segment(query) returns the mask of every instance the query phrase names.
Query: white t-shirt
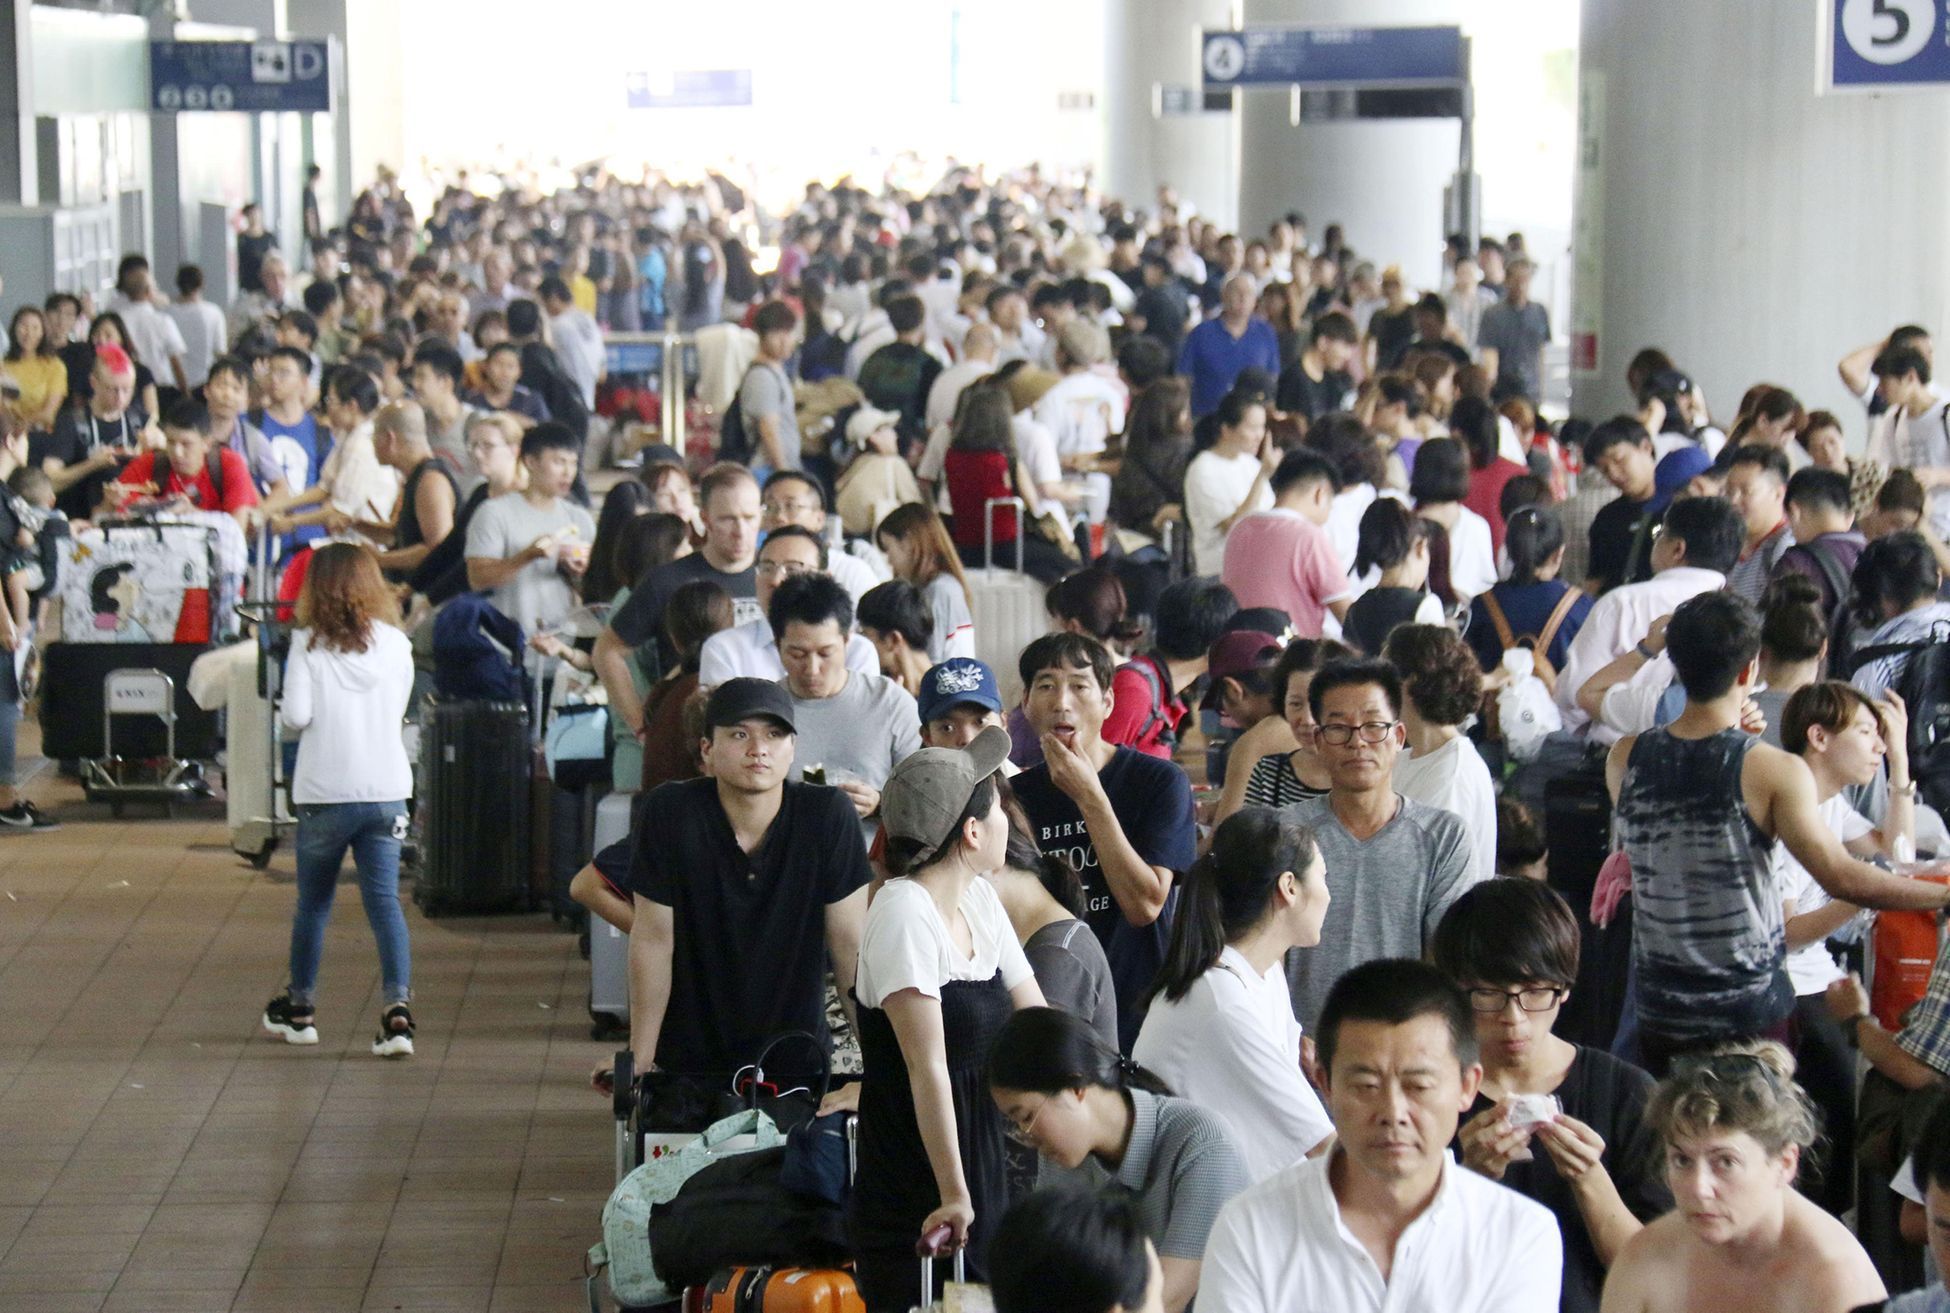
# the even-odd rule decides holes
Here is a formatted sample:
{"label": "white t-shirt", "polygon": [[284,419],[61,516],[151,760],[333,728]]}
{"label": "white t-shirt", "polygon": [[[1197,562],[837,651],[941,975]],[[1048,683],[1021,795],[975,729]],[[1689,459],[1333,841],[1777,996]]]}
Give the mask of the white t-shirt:
{"label": "white t-shirt", "polygon": [[[1192,530],[1194,571],[1201,576],[1217,576],[1222,571],[1226,531],[1219,524],[1239,510],[1257,480],[1260,467],[1259,456],[1249,452],[1227,457],[1212,448],[1195,456],[1188,466],[1185,481],[1185,512]],[[1271,489],[1261,482],[1258,495],[1248,511],[1268,510],[1272,503]]]}
{"label": "white t-shirt", "polygon": [[[705,640],[700,655],[699,683],[709,687],[740,676],[778,681],[786,676],[769,620],[761,618],[717,632]],[[877,653],[872,643],[861,634],[853,633],[847,639],[844,662],[849,670],[874,675],[881,674]]]}
{"label": "white t-shirt", "polygon": [[207,382],[211,365],[226,345],[226,326],[222,309],[200,299],[193,302],[177,302],[165,307],[165,311],[176,327],[185,345],[183,364],[190,388],[200,387]]}
{"label": "white t-shirt", "polygon": [[1123,430],[1127,400],[1123,387],[1087,369],[1067,374],[1038,401],[1032,412],[1036,420],[1052,431],[1061,457],[1100,453],[1107,447],[1109,435]]}
{"label": "white t-shirt", "polygon": [[974,953],[964,958],[929,891],[910,878],[887,880],[870,905],[859,953],[856,993],[860,1005],[878,1009],[890,995],[909,988],[939,1000],[944,984],[954,981],[988,981],[1000,971],[1004,985],[1012,990],[1034,975],[992,884],[976,878],[963,894],[959,908],[968,925]]}
{"label": "white t-shirt", "polygon": [[[1783,843],[1777,842],[1772,854],[1782,899],[1794,902],[1794,915],[1804,915],[1828,906],[1833,900]],[[1784,963],[1797,997],[1822,994],[1830,982],[1843,978],[1844,973],[1821,940],[1790,951]],[[1838,794],[1819,805],[1817,814],[1826,828],[1845,844],[1871,833],[1874,827],[1851,806],[1845,794]]]}
{"label": "white t-shirt", "polygon": [[[1950,468],[1950,403],[1938,402],[1919,415],[1909,416],[1899,407],[1893,407],[1876,420],[1871,429],[1866,452],[1869,459],[1880,462],[1886,468]],[[1936,488],[1929,493],[1929,511],[1932,526],[1940,536],[1950,533],[1950,488]]]}
{"label": "white t-shirt", "polygon": [[[1397,791],[1412,800],[1449,811],[1462,821],[1470,841],[1472,882],[1491,878],[1495,873],[1497,829],[1496,794],[1488,768],[1468,736],[1459,735],[1424,758],[1405,751],[1398,756],[1393,778]],[[1425,623],[1418,612],[1418,623]]]}
{"label": "white t-shirt", "polygon": [[1458,599],[1471,599],[1488,591],[1497,582],[1498,576],[1492,535],[1487,521],[1466,507],[1458,506],[1456,526],[1449,533],[1451,586]]}
{"label": "white t-shirt", "polygon": [[967,596],[960,582],[951,574],[943,573],[935,577],[922,591],[930,606],[935,627],[928,644],[930,659],[936,663],[955,657],[976,655],[974,625]]}
{"label": "white t-shirt", "polygon": [[1299,1066],[1302,1027],[1294,1015],[1283,963],[1277,963],[1261,977],[1240,952],[1228,945],[1214,965],[1176,1002],[1159,996],[1149,1008],[1133,1050],[1133,1059],[1163,1080],[1177,1096],[1203,1105],[1227,1119],[1239,1144],[1253,1147],[1245,1163],[1251,1180],[1257,1182],[1297,1162],[1335,1128]]}
{"label": "white t-shirt", "polygon": [[1033,416],[1033,412],[1020,412],[1012,419],[1012,434],[1017,456],[1029,480],[1040,488],[1063,480],[1058,439],[1051,429]]}

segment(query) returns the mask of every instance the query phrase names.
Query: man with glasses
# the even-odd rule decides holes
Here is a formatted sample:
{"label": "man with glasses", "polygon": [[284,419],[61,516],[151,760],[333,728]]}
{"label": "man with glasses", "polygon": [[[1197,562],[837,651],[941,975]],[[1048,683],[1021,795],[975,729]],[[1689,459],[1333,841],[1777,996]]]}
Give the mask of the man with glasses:
{"label": "man with glasses", "polygon": [[[823,489],[813,478],[794,470],[781,470],[766,478],[762,496],[762,528],[768,534],[786,526],[799,526],[825,542],[829,514]],[[824,569],[846,587],[856,606],[865,593],[889,577],[885,570],[845,549],[830,552]],[[879,553],[867,545],[876,557]]]}
{"label": "man with glasses", "polygon": [[[741,675],[778,681],[786,675],[770,620],[761,617],[716,633],[705,641],[701,654],[699,684],[709,688]],[[826,571],[828,554],[825,546],[812,531],[792,524],[772,531],[759,551],[755,577],[756,599],[760,607],[769,609],[775,589],[786,579]],[[845,642],[845,667],[851,671],[879,675],[877,651],[866,637],[852,632]]]}
{"label": "man with glasses", "polygon": [[1399,674],[1384,661],[1329,662],[1314,678],[1308,690],[1318,754],[1332,780],[1328,794],[1286,807],[1285,814],[1314,830],[1324,863],[1331,899],[1318,946],[1288,955],[1287,971],[1296,1015],[1311,1032],[1330,988],[1350,968],[1378,958],[1419,958],[1447,907],[1473,882],[1470,846],[1465,826],[1453,813],[1412,801],[1394,790],[1392,770],[1406,740],[1400,714],[1402,692]]}

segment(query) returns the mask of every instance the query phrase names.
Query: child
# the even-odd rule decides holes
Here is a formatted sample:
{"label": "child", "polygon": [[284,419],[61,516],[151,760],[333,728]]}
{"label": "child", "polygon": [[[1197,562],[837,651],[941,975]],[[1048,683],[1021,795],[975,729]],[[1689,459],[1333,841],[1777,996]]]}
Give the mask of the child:
{"label": "child", "polygon": [[8,606],[18,630],[24,635],[31,633],[35,620],[36,603],[43,607],[57,585],[61,540],[68,537],[68,521],[55,507],[55,495],[50,477],[38,467],[24,466],[15,470],[7,480],[5,497],[21,527],[14,543],[7,546],[0,568],[5,574]]}

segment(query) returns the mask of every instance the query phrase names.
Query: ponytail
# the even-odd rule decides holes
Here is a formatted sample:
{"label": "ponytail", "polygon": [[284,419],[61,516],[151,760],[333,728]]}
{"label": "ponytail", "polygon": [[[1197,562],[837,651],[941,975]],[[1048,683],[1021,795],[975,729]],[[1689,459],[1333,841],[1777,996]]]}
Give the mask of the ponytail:
{"label": "ponytail", "polygon": [[1068,1090],[1103,1088],[1126,1094],[1135,1089],[1167,1097],[1172,1092],[1162,1081],[1100,1038],[1087,1021],[1057,1007],[1036,1007],[1017,1010],[999,1032],[990,1051],[988,1078],[991,1088],[1054,1096]]}
{"label": "ponytail", "polygon": [[1317,853],[1317,841],[1311,828],[1283,819],[1278,809],[1249,805],[1219,825],[1208,852],[1187,873],[1167,955],[1146,1005],[1160,997],[1173,1002],[1182,998],[1200,977],[1217,963],[1226,945],[1246,934],[1264,920],[1281,876],[1289,872],[1302,877]]}
{"label": "ponytail", "polygon": [[1544,506],[1531,505],[1517,508],[1507,519],[1504,544],[1511,566],[1510,583],[1524,585],[1537,582],[1540,571],[1565,544],[1565,533],[1561,519],[1554,510]]}

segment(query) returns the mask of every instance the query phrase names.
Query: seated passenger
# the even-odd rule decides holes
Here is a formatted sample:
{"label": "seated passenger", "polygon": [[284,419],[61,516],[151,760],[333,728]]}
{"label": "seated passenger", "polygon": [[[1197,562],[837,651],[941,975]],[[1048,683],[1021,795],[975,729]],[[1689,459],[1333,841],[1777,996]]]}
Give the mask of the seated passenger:
{"label": "seated passenger", "polygon": [[1170,950],[1133,1051],[1133,1059],[1184,1097],[1224,1116],[1247,1155],[1248,1178],[1256,1182],[1297,1162],[1322,1146],[1334,1130],[1303,1070],[1301,1027],[1294,1016],[1283,964],[1288,953],[1317,945],[1329,900],[1322,859],[1310,831],[1267,807],[1245,808],[1219,826],[1210,851],[1187,872]]}
{"label": "seated passenger", "polygon": [[[768,619],[757,618],[724,630],[705,640],[698,673],[700,683],[711,687],[737,676],[777,680],[785,677],[777,640]],[[755,576],[756,599],[760,607],[768,607],[781,581],[826,570],[828,547],[812,532],[794,525],[772,530],[759,550]],[[848,632],[845,644],[845,664],[849,670],[878,674],[880,666],[873,643],[861,635]]]}
{"label": "seated passenger", "polygon": [[1371,1310],[1441,1310],[1445,1313],[1552,1313],[1559,1308],[1562,1252],[1556,1223],[1544,1207],[1456,1165],[1447,1151],[1460,1117],[1476,1097],[1481,1075],[1469,1004],[1436,969],[1416,961],[1378,959],[1346,972],[1329,993],[1316,1031],[1320,1066],[1337,1137],[1332,1150],[1261,1181],[1225,1206],[1214,1229],[1199,1290],[1198,1313],[1367,1313]]}
{"label": "seated passenger", "polygon": [[997,1035],[989,1062],[990,1093],[1011,1124],[1010,1134],[1034,1147],[1043,1158],[1039,1183],[1105,1190],[1116,1185],[1134,1194],[1144,1229],[1161,1256],[1165,1313],[1183,1313],[1196,1289],[1211,1227],[1222,1206],[1248,1184],[1242,1149],[1221,1116],[1191,1101],[1170,1096],[1161,1084],[1099,1040],[1086,1021],[1053,1007],[1017,1012]]}
{"label": "seated passenger", "polygon": [[164,416],[163,428],[168,443],[163,452],[145,451],[121,470],[111,494],[121,501],[146,496],[172,507],[229,512],[248,536],[252,509],[258,505],[258,495],[245,459],[227,448],[212,445],[208,412],[194,400],[177,401]]}
{"label": "seated passenger", "polygon": [[1793,1313],[1843,1313],[1887,1294],[1871,1260],[1844,1226],[1793,1189],[1799,1162],[1818,1134],[1817,1114],[1794,1080],[1794,1061],[1782,1045],[1765,1041],[1730,1045],[1696,1056],[1656,1088],[1647,1110],[1648,1122],[1664,1148],[1666,1177],[1679,1208],[1645,1227],[1624,1246],[1606,1284],[1603,1313],[1708,1313],[1731,1308],[1783,1310]]}
{"label": "seated passenger", "polygon": [[934,623],[925,597],[911,584],[899,579],[874,586],[858,600],[856,618],[862,637],[874,646],[879,672],[915,696],[921,695],[923,678],[935,665],[926,654]]}
{"label": "seated passenger", "polygon": [[[1458,898],[1437,929],[1432,946],[1436,966],[1469,996],[1484,1075],[1456,1143],[1463,1165],[1544,1205],[1555,1214],[1564,1243],[1562,1313],[1597,1313],[1607,1268],[1641,1225],[1671,1208],[1643,1115],[1653,1083],[1648,1074],[1597,1049],[1572,1044],[1551,1033],[1578,972],[1580,928],[1568,904],[1539,881],[1504,878],[1481,883]],[[1555,1099],[1556,1113],[1538,1122],[1524,1102]]]}

